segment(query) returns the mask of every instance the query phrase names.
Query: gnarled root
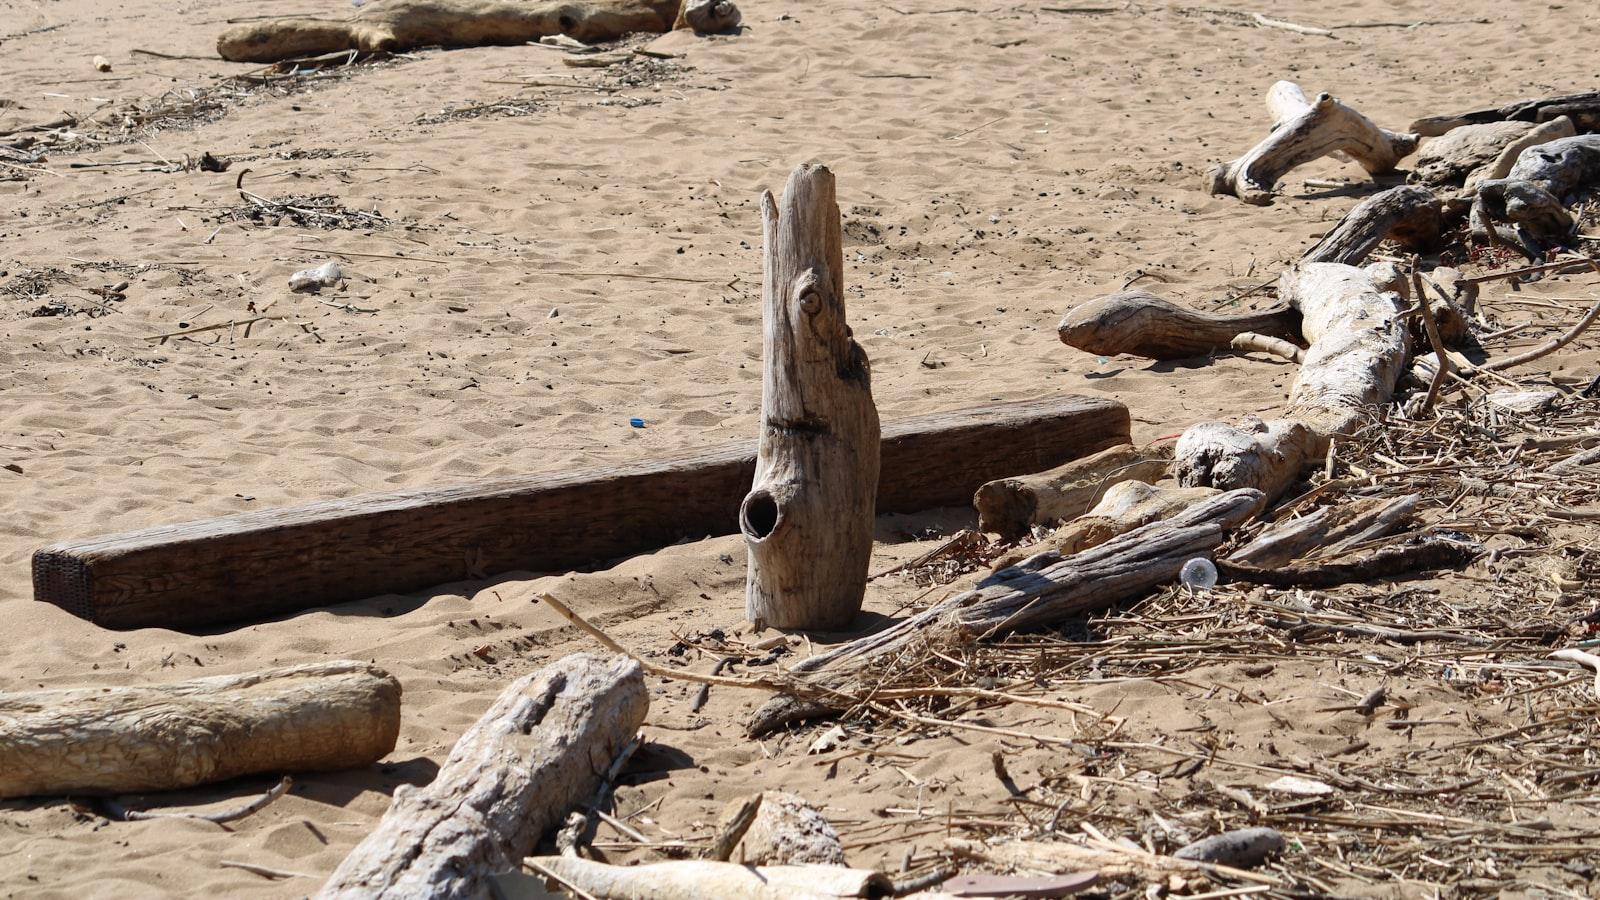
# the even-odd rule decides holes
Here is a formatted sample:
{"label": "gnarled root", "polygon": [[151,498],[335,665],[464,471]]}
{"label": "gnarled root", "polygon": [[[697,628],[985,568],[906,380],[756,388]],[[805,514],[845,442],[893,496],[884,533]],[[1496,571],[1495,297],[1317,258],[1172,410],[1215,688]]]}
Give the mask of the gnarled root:
{"label": "gnarled root", "polygon": [[[1532,259],[1542,258],[1549,249],[1564,244],[1571,236],[1576,223],[1563,204],[1564,197],[1579,189],[1594,185],[1600,178],[1600,135],[1576,135],[1527,148],[1520,155],[1505,178],[1485,180],[1478,187],[1472,211],[1473,233],[1492,239],[1509,237],[1514,245]],[[1489,234],[1498,222],[1509,225],[1512,233],[1508,236],[1503,231]]]}
{"label": "gnarled root", "polygon": [[1272,202],[1274,184],[1291,169],[1320,157],[1342,151],[1374,175],[1393,171],[1399,161],[1417,149],[1418,135],[1383,130],[1366,117],[1324,92],[1297,114],[1290,115],[1298,88],[1289,83],[1293,91],[1281,87],[1282,81],[1269,92],[1269,103],[1278,121],[1271,135],[1239,159],[1215,167],[1208,176],[1210,193],[1232,194],[1249,203],[1263,205]]}

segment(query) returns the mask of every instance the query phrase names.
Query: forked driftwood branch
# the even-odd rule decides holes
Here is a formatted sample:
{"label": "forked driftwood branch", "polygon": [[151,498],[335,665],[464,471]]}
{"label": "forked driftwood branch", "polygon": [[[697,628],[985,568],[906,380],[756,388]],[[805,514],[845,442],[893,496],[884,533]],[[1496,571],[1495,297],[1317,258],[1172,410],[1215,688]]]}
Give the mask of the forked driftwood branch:
{"label": "forked driftwood branch", "polygon": [[1233,194],[1248,203],[1263,205],[1271,202],[1276,184],[1288,171],[1316,158],[1342,152],[1373,174],[1393,172],[1399,161],[1417,150],[1418,135],[1384,130],[1365,116],[1326,93],[1308,100],[1298,86],[1290,82],[1277,82],[1269,92],[1269,106],[1276,123],[1270,135],[1243,156],[1231,162],[1218,165],[1208,174],[1208,187],[1212,194]]}

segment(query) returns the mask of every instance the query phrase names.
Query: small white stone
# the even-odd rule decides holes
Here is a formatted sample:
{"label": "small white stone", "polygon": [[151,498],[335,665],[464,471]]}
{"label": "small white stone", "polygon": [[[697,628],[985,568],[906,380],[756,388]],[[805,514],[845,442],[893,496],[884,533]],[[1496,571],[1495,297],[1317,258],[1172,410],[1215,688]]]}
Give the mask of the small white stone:
{"label": "small white stone", "polygon": [[337,284],[343,277],[341,269],[336,262],[330,260],[319,267],[297,271],[289,277],[289,288],[293,291],[315,291],[325,287],[331,287]]}

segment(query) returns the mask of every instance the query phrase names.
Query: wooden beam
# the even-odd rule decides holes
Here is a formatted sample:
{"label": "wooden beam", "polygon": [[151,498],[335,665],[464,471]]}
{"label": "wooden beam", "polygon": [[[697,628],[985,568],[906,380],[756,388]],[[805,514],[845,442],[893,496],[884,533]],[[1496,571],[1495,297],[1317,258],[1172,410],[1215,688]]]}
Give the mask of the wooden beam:
{"label": "wooden beam", "polygon": [[[444,487],[386,492],[62,542],[36,551],[33,557],[34,596],[107,628],[197,629],[512,571],[561,572],[691,539],[737,532],[739,505],[755,474],[755,447],[742,442],[674,458]],[[881,513],[968,504],[977,486],[997,478],[1040,471],[1130,439],[1128,408],[1111,399],[1070,396],[919,416],[884,426],[877,510]]]}

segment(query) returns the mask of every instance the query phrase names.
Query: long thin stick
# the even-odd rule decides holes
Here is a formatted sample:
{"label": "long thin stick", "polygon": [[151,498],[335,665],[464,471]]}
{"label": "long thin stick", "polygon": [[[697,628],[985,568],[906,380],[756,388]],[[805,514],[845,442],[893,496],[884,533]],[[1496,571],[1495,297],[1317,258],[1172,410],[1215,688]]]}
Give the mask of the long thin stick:
{"label": "long thin stick", "polygon": [[[1596,301],[1582,319],[1566,333],[1539,346],[1516,356],[1491,361],[1477,367],[1481,370],[1494,372],[1520,365],[1550,354],[1572,342],[1586,331],[1600,315],[1600,301]],[[1593,264],[1599,272],[1600,264]]]}
{"label": "long thin stick", "polygon": [[1425,416],[1431,411],[1443,383],[1451,373],[1451,364],[1443,343],[1422,282],[1421,276],[1413,263],[1411,277],[1415,294],[1428,338],[1434,350],[1437,360],[1437,366],[1419,414]]}
{"label": "long thin stick", "polygon": [[175,818],[201,820],[220,824],[241,819],[260,811],[284,795],[293,786],[293,779],[286,775],[279,783],[262,796],[242,806],[213,813],[152,811],[129,810],[116,803],[108,802],[106,807],[119,819],[125,821],[136,821]]}

